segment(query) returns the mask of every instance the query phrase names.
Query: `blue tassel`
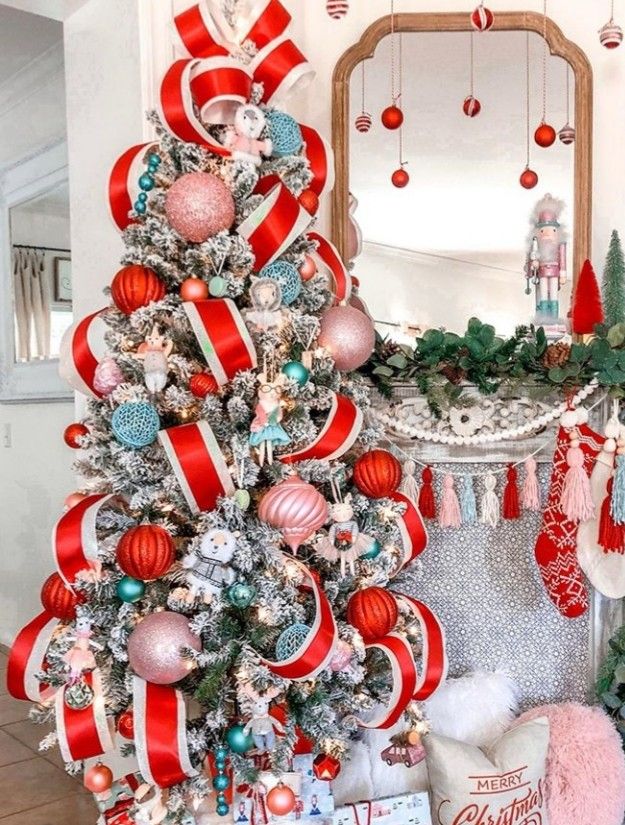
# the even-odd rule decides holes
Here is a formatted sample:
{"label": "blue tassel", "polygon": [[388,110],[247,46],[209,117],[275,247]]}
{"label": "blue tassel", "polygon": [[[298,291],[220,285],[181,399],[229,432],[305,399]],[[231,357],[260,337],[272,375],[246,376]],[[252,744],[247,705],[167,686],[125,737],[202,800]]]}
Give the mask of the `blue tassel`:
{"label": "blue tassel", "polygon": [[611,504],[611,512],[612,518],[615,524],[625,524],[625,455],[616,455],[616,469],[613,480],[613,488]]}
{"label": "blue tassel", "polygon": [[475,493],[473,485],[473,480],[471,475],[463,475],[461,491],[461,499],[460,503],[462,519],[463,524],[470,526],[477,524],[477,511]]}

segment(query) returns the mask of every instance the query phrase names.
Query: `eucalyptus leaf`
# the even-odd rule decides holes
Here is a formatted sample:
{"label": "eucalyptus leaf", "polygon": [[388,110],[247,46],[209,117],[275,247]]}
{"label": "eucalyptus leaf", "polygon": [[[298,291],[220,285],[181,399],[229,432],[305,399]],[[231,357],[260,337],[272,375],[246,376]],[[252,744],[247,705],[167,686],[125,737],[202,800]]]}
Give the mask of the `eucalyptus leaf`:
{"label": "eucalyptus leaf", "polygon": [[604,692],[601,696],[601,700],[605,706],[613,710],[621,709],[622,703],[618,696],[608,691],[609,692]]}
{"label": "eucalyptus leaf", "polygon": [[401,353],[396,353],[387,359],[386,364],[391,367],[401,370],[405,369],[408,365],[408,361],[405,355]]}
{"label": "eucalyptus leaf", "polygon": [[625,684],[625,663],[620,663],[616,668],[614,672],[614,676],[615,680],[621,684]]}

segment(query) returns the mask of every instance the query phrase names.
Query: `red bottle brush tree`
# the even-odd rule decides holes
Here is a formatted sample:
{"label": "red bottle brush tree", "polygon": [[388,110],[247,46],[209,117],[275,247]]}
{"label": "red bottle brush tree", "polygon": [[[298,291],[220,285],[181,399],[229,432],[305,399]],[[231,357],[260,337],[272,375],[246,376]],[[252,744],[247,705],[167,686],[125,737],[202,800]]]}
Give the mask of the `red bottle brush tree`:
{"label": "red bottle brush tree", "polygon": [[596,325],[604,322],[604,315],[600,290],[594,270],[590,261],[586,260],[583,266],[575,289],[572,308],[572,332],[581,335],[593,333]]}

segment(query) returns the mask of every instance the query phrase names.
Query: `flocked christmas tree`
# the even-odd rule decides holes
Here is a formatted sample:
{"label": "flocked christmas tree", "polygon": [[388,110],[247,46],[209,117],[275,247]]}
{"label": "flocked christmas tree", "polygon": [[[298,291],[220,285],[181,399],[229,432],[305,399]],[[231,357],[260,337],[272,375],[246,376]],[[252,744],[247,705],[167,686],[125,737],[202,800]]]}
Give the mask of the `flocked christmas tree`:
{"label": "flocked christmas tree", "polygon": [[[81,450],[77,466],[82,485],[55,529],[56,572],[43,587],[44,614],[23,632],[13,651],[9,677],[12,694],[34,699],[27,658],[49,628],[42,680],[50,687],[34,714],[40,722],[56,718],[57,732],[45,745],[59,743],[71,771],[113,746],[106,726],[115,728],[126,751],[136,751],[143,778],[168,790],[168,822],[184,822],[188,809],[207,804],[226,816],[230,771],[253,788],[259,767],[287,771],[293,752],[313,751],[317,776],[332,779],[362,723],[376,728],[405,718],[407,730],[424,730],[416,700],[424,698],[444,679],[444,649],[436,620],[418,601],[389,592],[390,581],[425,548],[425,535],[416,506],[400,492],[401,466],[389,452],[375,448],[380,433],[365,423],[370,390],[355,371],[371,353],[374,335],[371,319],[348,304],[350,281],[331,244],[311,231],[318,195],[328,186],[331,157],[321,137],[272,105],[279,99],[267,91],[279,69],[283,82],[302,74],[303,59],[296,50],[271,63],[273,45],[289,18],[278,2],[267,4],[262,20],[236,19],[237,3],[206,11],[235,31],[263,32],[261,43],[248,36],[234,49],[239,75],[218,76],[221,65],[195,64],[195,72],[213,72],[210,99],[196,100],[197,110],[177,108],[175,94],[189,95],[188,63],[174,65],[164,80],[162,116],[150,115],[158,136],[155,145],[134,148],[117,163],[111,182],[112,212],[125,231],[124,266],[111,282],[112,306],[74,326],[65,343],[64,368],[75,386],[92,395],[84,421],[67,429],[66,441]],[[212,41],[206,28],[198,43],[197,5],[175,20],[190,54],[207,57]],[[105,803],[112,778],[104,764],[88,768],[85,782]],[[133,174],[133,157],[145,163],[131,214],[120,175]],[[107,356],[95,362],[88,340],[102,320],[106,325]],[[423,632],[432,633],[420,678],[415,662]],[[292,801],[280,785],[272,806],[283,811]],[[247,104],[227,86],[248,82]],[[256,55],[268,53],[269,69]]]}
{"label": "flocked christmas tree", "polygon": [[618,231],[613,230],[604,268],[602,283],[602,295],[605,318],[605,322],[609,327],[619,323],[625,323],[625,261]]}

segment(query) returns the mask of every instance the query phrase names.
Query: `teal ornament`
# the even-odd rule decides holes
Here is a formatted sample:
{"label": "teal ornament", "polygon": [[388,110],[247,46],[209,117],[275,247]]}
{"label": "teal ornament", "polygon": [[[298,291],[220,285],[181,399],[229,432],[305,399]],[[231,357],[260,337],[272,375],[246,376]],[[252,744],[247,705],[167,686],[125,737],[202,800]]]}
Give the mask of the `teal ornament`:
{"label": "teal ornament", "polygon": [[117,584],[116,589],[116,593],[119,599],[126,603],[136,603],[144,596],[146,587],[144,582],[133,578],[129,576],[124,576]]}
{"label": "teal ornament", "polygon": [[151,165],[156,166],[156,167],[160,166],[161,160],[160,156],[158,154],[154,153],[150,153],[148,157],[148,164]]}
{"label": "teal ornament", "polygon": [[254,742],[253,737],[249,734],[244,733],[244,726],[239,724],[235,724],[226,731],[226,740],[230,749],[237,754],[242,754],[254,747]]}
{"label": "teal ornament", "polygon": [[224,774],[221,774],[214,777],[212,782],[214,790],[221,791],[225,791],[229,787],[230,783],[228,776]]}
{"label": "teal ornament", "polygon": [[280,634],[276,643],[276,657],[278,661],[284,661],[288,659],[299,651],[304,643],[310,631],[310,627],[301,623],[295,623]]}
{"label": "teal ornament", "polygon": [[220,746],[215,750],[214,755],[216,761],[225,763],[227,759],[228,755],[228,749],[222,746]]}
{"label": "teal ornament", "polygon": [[291,361],[284,364],[281,371],[285,375],[290,379],[295,380],[300,386],[304,386],[308,381],[310,373],[308,369],[302,364],[296,361]]}
{"label": "teal ornament", "polygon": [[147,197],[148,197],[146,192],[140,192],[138,196],[138,201],[143,202],[143,203],[147,202]]}
{"label": "teal ornament", "polygon": [[149,402],[125,402],[115,409],[112,418],[112,430],[117,441],[123,445],[135,449],[142,448],[152,443],[157,437],[160,427],[160,421],[156,409]]}
{"label": "teal ornament", "polygon": [[229,806],[224,802],[219,802],[216,807],[216,812],[218,815],[223,817],[228,815],[229,811]]}
{"label": "teal ornament", "polygon": [[139,186],[144,192],[148,192],[152,190],[155,186],[155,182],[153,176],[149,172],[141,175],[139,179]]}
{"label": "teal ornament", "polygon": [[223,277],[219,276],[215,276],[210,279],[208,287],[210,295],[214,297],[222,297],[226,294],[227,290],[227,281]]}
{"label": "teal ornament", "polygon": [[146,213],[147,209],[147,204],[143,201],[137,200],[134,204],[134,211],[138,214],[142,215]]}
{"label": "teal ornament", "polygon": [[278,282],[281,288],[283,303],[288,306],[294,302],[300,294],[302,286],[301,278],[297,269],[294,265],[285,261],[276,261],[263,268],[260,272],[260,277],[270,278]]}
{"label": "teal ornament", "polygon": [[298,154],[303,146],[303,136],[300,126],[294,118],[283,112],[274,111],[266,113],[266,117],[269,136],[272,142],[272,157],[283,157]]}
{"label": "teal ornament", "polygon": [[244,609],[250,606],[254,601],[256,594],[256,588],[244,582],[237,582],[230,587],[227,592],[227,597],[232,606],[239,609]]}
{"label": "teal ornament", "polygon": [[251,503],[251,497],[249,491],[244,489],[237,489],[233,496],[234,500],[237,505],[242,511],[246,511],[249,507]]}
{"label": "teal ornament", "polygon": [[367,560],[372,560],[376,558],[380,553],[382,549],[381,545],[377,539],[374,539],[370,548],[366,553],[362,554],[360,558]]}

